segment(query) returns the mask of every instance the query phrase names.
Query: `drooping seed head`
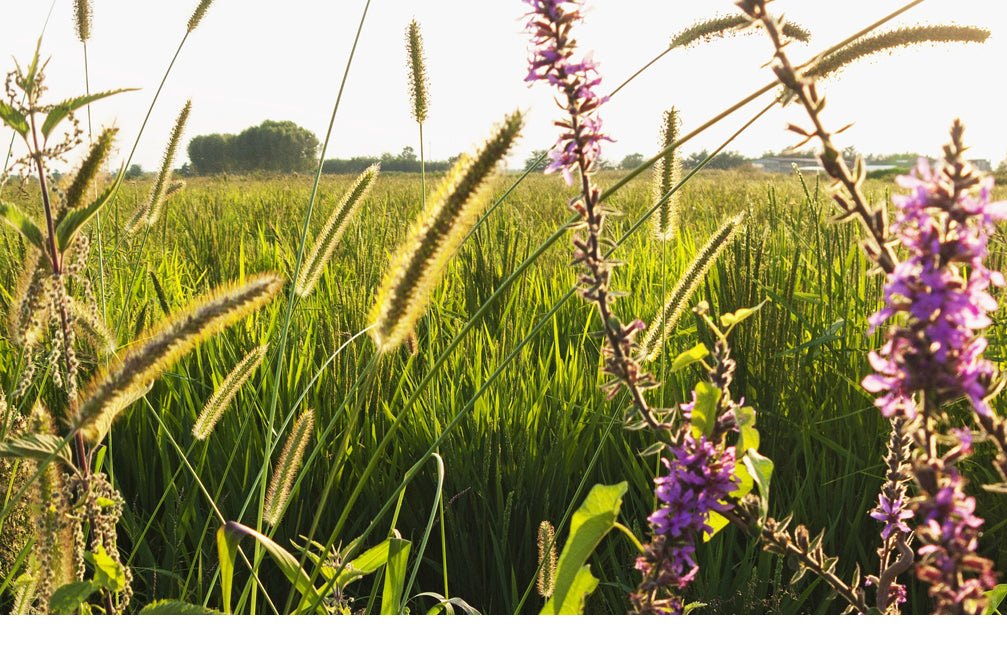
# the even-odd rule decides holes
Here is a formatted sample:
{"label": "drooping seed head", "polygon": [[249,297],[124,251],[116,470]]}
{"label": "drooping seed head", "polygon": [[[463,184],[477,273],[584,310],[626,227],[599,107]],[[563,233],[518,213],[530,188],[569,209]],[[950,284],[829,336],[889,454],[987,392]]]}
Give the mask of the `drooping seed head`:
{"label": "drooping seed head", "polygon": [[518,111],[508,117],[475,157],[462,155],[447,175],[416,223],[410,236],[394,256],[392,264],[380,287],[371,318],[376,324],[370,332],[380,351],[385,352],[395,349],[404,342],[425,310],[430,294],[439,281],[445,267],[474,223],[488,196],[488,179],[514,142],[523,124],[523,118]]}
{"label": "drooping seed head", "polygon": [[[742,33],[752,26],[751,20],[746,16],[738,14],[727,16],[722,16],[698,22],[672,36],[669,48],[685,48],[693,46],[701,42],[709,42],[719,38],[729,37]],[[803,27],[795,23],[786,22],[782,30],[784,35],[794,40],[806,43],[810,40],[810,33]]]}
{"label": "drooping seed head", "polygon": [[313,409],[308,409],[298,418],[288,438],[274,471],[266,496],[263,513],[263,518],[269,525],[274,526],[278,523],[281,517],[302,458],[314,426],[315,416]]}
{"label": "drooping seed head", "polygon": [[188,118],[193,104],[190,99],[184,106],[177,118],[170,135],[165,151],[161,167],[156,177],[149,196],[145,204],[141,207],[130,221],[127,228],[130,232],[134,232],[145,222],[149,225],[153,225],[157,220],[160,214],[171,187],[173,162]]}
{"label": "drooping seed head", "polygon": [[96,139],[66,192],[64,205],[61,213],[65,214],[67,210],[80,206],[85,197],[88,188],[100,171],[111,150],[115,136],[118,131],[118,128],[106,128]]}
{"label": "drooping seed head", "polygon": [[195,439],[204,440],[213,429],[237,393],[263,361],[267,351],[267,347],[263,345],[255,348],[244,357],[227,376],[210,399],[205,405],[194,425],[192,433]]}
{"label": "drooping seed head", "polygon": [[191,33],[198,25],[211,5],[213,0],[201,0],[188,21],[187,29],[187,33]]}

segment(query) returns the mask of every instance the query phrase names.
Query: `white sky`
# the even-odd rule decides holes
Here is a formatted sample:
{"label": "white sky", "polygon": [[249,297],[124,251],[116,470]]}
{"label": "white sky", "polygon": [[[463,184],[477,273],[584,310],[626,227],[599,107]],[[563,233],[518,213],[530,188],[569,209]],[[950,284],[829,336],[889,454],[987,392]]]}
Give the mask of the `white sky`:
{"label": "white sky", "polygon": [[[414,16],[422,25],[431,91],[430,113],[424,128],[427,159],[441,159],[470,148],[489,133],[491,125],[516,108],[530,110],[524,137],[510,163],[518,166],[532,149],[549,148],[556,135],[550,121],[560,116],[548,88],[524,84],[527,50],[522,17],[527,6],[518,0],[372,0],[326,158],[398,152],[407,144],[418,150],[418,134],[409,107],[403,30]],[[156,168],[175,116],[189,97],[194,104],[184,142],[196,135],[217,132],[235,133],[268,119],[294,121],[323,138],[365,0],[216,0],[197,30],[188,38],[151,118],[134,160],[148,170]],[[830,102],[824,118],[833,129],[854,121],[854,127],[836,138],[841,147],[852,144],[863,152],[884,153],[913,150],[936,156],[954,116],[964,119],[973,155],[996,163],[1007,157],[1004,77],[1007,61],[1007,4],[1001,0],[929,0],[892,23],[947,22],[978,25],[994,31],[986,45],[917,46],[855,64],[823,88]],[[606,129],[618,142],[607,144],[602,157],[615,161],[632,152],[654,154],[662,111],[677,105],[687,131],[770,80],[768,39],[756,33],[668,54],[602,108]],[[142,90],[94,104],[95,127],[115,122],[120,128],[120,157],[127,156],[157,86],[198,0],[94,0],[94,29],[88,48],[91,90],[138,86]],[[594,51],[609,91],[666,47],[671,35],[701,19],[733,11],[732,0],[589,0],[587,19],[576,32],[582,49]],[[799,62],[902,5],[902,0],[779,0],[769,6],[812,30],[812,46],[792,46],[792,57]],[[52,98],[83,94],[82,49],[74,34],[72,0],[57,0],[41,49],[49,57],[48,80]],[[3,52],[27,63],[50,7],[50,0],[0,0],[0,42]],[[801,121],[801,114],[775,110],[728,147],[751,156],[795,142],[784,130],[787,120]],[[755,104],[683,147],[684,152],[712,149],[763,105]],[[186,160],[183,147],[176,165]]]}

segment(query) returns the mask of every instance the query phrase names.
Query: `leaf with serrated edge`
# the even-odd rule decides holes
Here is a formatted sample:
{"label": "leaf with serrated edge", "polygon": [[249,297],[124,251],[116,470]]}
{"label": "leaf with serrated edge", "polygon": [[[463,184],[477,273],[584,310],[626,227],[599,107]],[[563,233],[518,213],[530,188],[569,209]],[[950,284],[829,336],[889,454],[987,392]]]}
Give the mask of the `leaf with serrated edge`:
{"label": "leaf with serrated edge", "polygon": [[31,459],[38,461],[43,461],[54,455],[69,465],[71,464],[70,450],[65,444],[63,438],[52,435],[41,434],[0,441],[0,457]]}
{"label": "leaf with serrated edge", "polygon": [[124,166],[119,172],[114,183],[107,188],[98,198],[86,207],[71,211],[60,221],[55,230],[58,250],[62,252],[69,248],[77,232],[103,207],[118,188],[124,176]]}
{"label": "leaf with serrated edge", "polygon": [[40,250],[44,250],[45,242],[43,234],[31,219],[20,210],[17,206],[0,201],[0,218],[7,222]]}
{"label": "leaf with serrated edge", "polygon": [[49,614],[62,615],[70,614],[77,610],[99,587],[90,581],[84,581],[71,583],[61,586],[54,591],[50,599],[49,608]]}
{"label": "leaf with serrated edge", "polygon": [[0,119],[12,129],[19,133],[22,136],[26,136],[29,129],[28,123],[24,115],[8,104],[0,101]]}
{"label": "leaf with serrated edge", "polygon": [[130,91],[139,90],[134,88],[127,89],[119,89],[92,94],[69,99],[62,102],[53,107],[49,112],[42,126],[41,130],[44,137],[48,137],[58,124],[74,111],[87,105],[95,101],[117,94]]}
{"label": "leaf with serrated edge", "polygon": [[700,343],[688,350],[678,355],[673,362],[671,366],[670,373],[674,373],[699,361],[705,358],[710,353],[704,344]]}

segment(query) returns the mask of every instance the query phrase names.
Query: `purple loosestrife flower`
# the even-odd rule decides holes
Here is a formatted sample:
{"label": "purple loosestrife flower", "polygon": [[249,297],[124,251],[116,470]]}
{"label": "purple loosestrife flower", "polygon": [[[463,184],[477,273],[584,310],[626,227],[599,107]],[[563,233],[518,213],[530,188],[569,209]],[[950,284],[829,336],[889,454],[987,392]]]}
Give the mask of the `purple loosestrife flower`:
{"label": "purple loosestrife flower", "polygon": [[[918,413],[913,394],[922,390],[940,401],[966,396],[978,414],[990,416],[989,407],[983,402],[994,367],[981,357],[988,342],[974,332],[991,324],[987,313],[997,306],[987,291],[990,285],[1003,286],[1004,277],[984,266],[989,235],[993,232],[993,221],[1007,217],[1007,202],[989,203],[992,179],[974,182],[973,192],[965,195],[966,185],[954,182],[945,166],[936,175],[925,160],[919,162],[912,176],[900,176],[897,182],[911,194],[892,198],[900,213],[893,229],[910,255],[889,275],[885,288],[885,307],[869,318],[872,330],[899,313],[906,313],[906,324],[891,327],[881,351],[869,353],[869,361],[875,372],[862,380],[865,390],[885,393],[874,402],[886,417],[901,416],[911,420]],[[966,262],[972,270],[966,279],[959,268]]]}
{"label": "purple loosestrife flower", "polygon": [[590,172],[600,156],[601,141],[613,140],[603,134],[600,118],[592,113],[609,98],[598,96],[594,89],[602,82],[597,66],[590,54],[577,59],[576,42],[570,35],[571,27],[582,20],[580,0],[525,0],[532,8],[526,28],[532,33],[533,50],[530,56],[527,82],[546,81],[565,96],[569,119],[557,123],[564,131],[549,153],[551,161],[546,169],[546,173],[561,171],[567,184],[572,186],[574,173],[578,170]]}
{"label": "purple loosestrife flower", "polygon": [[882,493],[879,496],[879,506],[869,513],[871,517],[885,523],[880,538],[887,540],[895,530],[908,534],[910,530],[909,526],[904,522],[914,514],[911,510],[907,509],[904,499],[901,497],[891,500]]}
{"label": "purple loosestrife flower", "polygon": [[661,459],[667,469],[667,474],[655,480],[655,493],[661,505],[648,519],[654,533],[652,540],[644,546],[644,554],[637,559],[635,566],[645,577],[631,598],[637,613],[680,614],[683,608],[681,600],[673,593],[662,599],[655,597],[663,589],[684,589],[691,583],[699,569],[695,556],[696,537],[714,531],[707,521],[710,513],[730,511],[731,506],[723,500],[739,486],[735,474],[735,446],[716,445],[704,436],[696,439],[685,425],[680,433],[680,444],[667,447],[671,457]]}

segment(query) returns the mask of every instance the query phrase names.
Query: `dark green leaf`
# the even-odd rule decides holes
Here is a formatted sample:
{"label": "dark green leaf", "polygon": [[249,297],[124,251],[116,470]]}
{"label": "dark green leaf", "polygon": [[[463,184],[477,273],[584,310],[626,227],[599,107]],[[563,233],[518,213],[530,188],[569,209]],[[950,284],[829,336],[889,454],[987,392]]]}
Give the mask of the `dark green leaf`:
{"label": "dark green leaf", "polygon": [[674,373],[699,361],[705,358],[710,353],[704,344],[700,343],[688,350],[678,355],[673,362],[669,372]]}
{"label": "dark green leaf", "polygon": [[569,536],[559,558],[553,594],[542,609],[541,614],[579,613],[583,606],[584,598],[597,584],[590,572],[582,573],[585,563],[601,540],[613,527],[621,507],[622,498],[627,490],[627,483],[623,482],[613,486],[595,485],[571,519]]}
{"label": "dark green leaf", "polygon": [[84,96],[68,99],[58,104],[50,110],[43,124],[41,129],[43,136],[47,138],[59,123],[74,111],[95,101],[120,93],[136,90],[138,89],[115,89],[117,90],[106,91]]}
{"label": "dark green leaf", "polygon": [[29,125],[25,116],[10,105],[4,102],[0,101],[0,117],[6,125],[13,129],[23,137],[27,136],[29,129]]}
{"label": "dark green leaf", "polygon": [[2,219],[13,227],[40,250],[44,250],[45,244],[45,240],[42,233],[32,220],[20,210],[17,206],[0,201],[0,219]]}
{"label": "dark green leaf", "polygon": [[242,537],[241,533],[228,529],[226,525],[219,528],[216,535],[220,568],[221,586],[225,614],[231,614],[231,594],[233,578],[234,564],[236,558],[238,543]]}
{"label": "dark green leaf", "polygon": [[389,557],[389,550],[390,540],[386,540],[362,553],[357,557],[348,562],[340,573],[335,586],[341,590],[354,581],[376,571],[384,565]]}
{"label": "dark green leaf", "polygon": [[744,458],[744,464],[758,486],[760,494],[760,514],[763,519],[768,515],[768,503],[771,478],[774,466],[773,462],[768,458],[759,454],[756,450],[749,449]]}
{"label": "dark green leaf", "polygon": [[33,435],[19,438],[0,441],[0,457],[7,457],[29,459],[44,461],[54,455],[72,467],[71,455],[69,447],[65,445],[64,439],[53,435]]}
{"label": "dark green leaf", "polygon": [[84,559],[94,566],[94,574],[93,583],[98,587],[103,588],[112,593],[119,593],[125,588],[126,580],[124,571],[121,565],[113,559],[99,546],[96,552],[84,551]]}
{"label": "dark green leaf", "polygon": [[83,581],[63,585],[54,591],[50,600],[49,613],[57,615],[71,614],[77,610],[99,587],[90,581]]}

